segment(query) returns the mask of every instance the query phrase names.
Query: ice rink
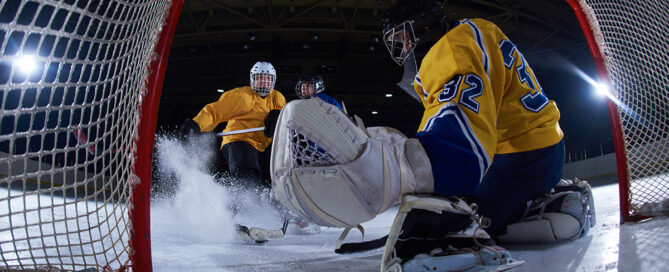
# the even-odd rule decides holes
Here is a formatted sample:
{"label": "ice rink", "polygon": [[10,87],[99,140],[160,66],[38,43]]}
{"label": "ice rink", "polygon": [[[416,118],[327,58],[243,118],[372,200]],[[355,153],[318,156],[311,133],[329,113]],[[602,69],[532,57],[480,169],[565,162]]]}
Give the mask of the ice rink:
{"label": "ice rink", "polygon": [[[323,228],[320,234],[306,235],[298,234],[292,226],[283,240],[271,241],[264,245],[251,245],[236,241],[230,234],[233,222],[275,228],[280,227],[280,219],[265,207],[252,207],[251,215],[232,217],[223,204],[229,196],[227,191],[214,182],[215,178],[201,171],[202,165],[191,165],[193,156],[182,156],[185,151],[170,141],[162,141],[159,146],[165,166],[169,166],[181,180],[180,189],[172,198],[154,201],[151,210],[152,254],[154,271],[379,271],[382,248],[362,253],[344,255],[334,254],[334,248],[342,229],[334,228]],[[577,240],[553,244],[529,245],[525,244],[505,245],[515,259],[527,261],[515,271],[669,271],[669,218],[656,218],[640,223],[620,225],[619,220],[618,184],[611,184],[593,188],[597,217],[596,225],[587,236]],[[396,212],[396,206],[363,225],[366,231],[366,239],[373,239],[387,235]],[[360,233],[352,230],[346,241],[359,241]]]}

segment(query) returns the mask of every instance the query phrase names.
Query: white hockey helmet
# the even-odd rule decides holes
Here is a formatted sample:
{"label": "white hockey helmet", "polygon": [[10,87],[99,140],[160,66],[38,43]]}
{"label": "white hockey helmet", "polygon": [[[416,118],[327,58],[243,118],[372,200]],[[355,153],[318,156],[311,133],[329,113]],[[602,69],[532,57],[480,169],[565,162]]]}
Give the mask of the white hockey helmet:
{"label": "white hockey helmet", "polygon": [[256,62],[250,71],[250,83],[252,88],[256,93],[262,97],[267,96],[274,88],[276,80],[276,71],[270,62]]}

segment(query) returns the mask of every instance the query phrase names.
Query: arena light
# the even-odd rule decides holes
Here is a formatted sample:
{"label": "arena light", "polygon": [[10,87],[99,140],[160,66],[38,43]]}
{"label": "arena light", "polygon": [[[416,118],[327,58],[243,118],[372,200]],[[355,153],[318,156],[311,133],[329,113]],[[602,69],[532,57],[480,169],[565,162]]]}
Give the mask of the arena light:
{"label": "arena light", "polygon": [[608,96],[606,97],[610,96],[610,92],[608,84],[602,82],[598,82],[595,87],[595,91],[599,96],[603,97]]}
{"label": "arena light", "polygon": [[377,111],[373,111],[372,110],[371,114],[375,115],[379,113]]}
{"label": "arena light", "polygon": [[15,63],[20,71],[26,74],[30,74],[35,68],[36,64],[35,63],[34,57],[30,55],[22,55]]}
{"label": "arena light", "polygon": [[609,85],[604,82],[599,82],[595,80],[588,75],[580,69],[572,64],[568,63],[574,73],[579,77],[591,85],[593,89],[594,93],[596,93],[598,97],[606,97],[620,107],[625,108],[620,101],[616,97],[612,95]]}
{"label": "arena light", "polygon": [[217,89],[217,92],[222,93],[226,92],[225,91],[224,89]]}
{"label": "arena light", "polygon": [[387,98],[393,97],[393,94],[389,93],[386,93],[385,96]]}

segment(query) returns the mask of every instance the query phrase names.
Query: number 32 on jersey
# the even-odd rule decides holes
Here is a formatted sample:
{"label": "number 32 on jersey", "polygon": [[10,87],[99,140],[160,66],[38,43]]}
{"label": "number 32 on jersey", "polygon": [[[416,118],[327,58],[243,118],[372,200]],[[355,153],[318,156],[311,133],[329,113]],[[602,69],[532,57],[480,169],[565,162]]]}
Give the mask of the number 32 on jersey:
{"label": "number 32 on jersey", "polygon": [[[537,113],[542,110],[549,102],[543,91],[536,80],[528,70],[529,69],[523,56],[513,43],[507,40],[503,40],[500,44],[500,50],[504,59],[505,66],[508,70],[515,69],[521,85],[524,85],[533,90],[534,92],[529,91],[521,97],[520,101],[526,110]],[[481,96],[483,92],[483,80],[476,74],[471,73],[466,75],[456,75],[444,85],[443,90],[436,99],[440,102],[449,101],[455,98],[462,82],[466,83],[468,87],[462,90],[458,103],[478,114],[479,108],[479,104],[474,98]],[[515,50],[520,59],[520,63],[515,67],[513,67],[516,58],[513,54]]]}

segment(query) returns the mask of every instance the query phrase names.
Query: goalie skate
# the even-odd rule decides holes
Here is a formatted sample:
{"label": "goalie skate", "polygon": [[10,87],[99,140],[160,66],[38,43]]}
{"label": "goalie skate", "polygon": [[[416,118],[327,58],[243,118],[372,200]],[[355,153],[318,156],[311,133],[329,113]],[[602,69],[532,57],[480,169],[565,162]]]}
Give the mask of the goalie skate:
{"label": "goalie skate", "polygon": [[406,195],[399,210],[387,239],[382,260],[382,271],[464,271],[468,272],[483,271],[506,271],[521,265],[525,262],[514,260],[504,248],[494,245],[494,242],[486,232],[481,229],[488,224],[488,220],[478,216],[475,211],[475,205],[471,206],[456,197],[447,199],[429,196]]}
{"label": "goalie skate", "polygon": [[453,249],[446,252],[439,250],[432,251],[430,255],[424,254],[418,255],[412,259],[405,262],[404,264],[395,263],[386,271],[401,271],[405,272],[426,271],[452,271],[475,272],[488,272],[507,271],[522,265],[525,261],[514,261],[506,249],[496,246],[482,248],[478,251],[458,250]]}

